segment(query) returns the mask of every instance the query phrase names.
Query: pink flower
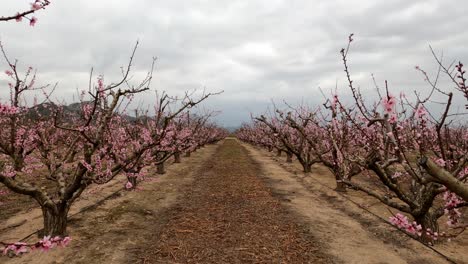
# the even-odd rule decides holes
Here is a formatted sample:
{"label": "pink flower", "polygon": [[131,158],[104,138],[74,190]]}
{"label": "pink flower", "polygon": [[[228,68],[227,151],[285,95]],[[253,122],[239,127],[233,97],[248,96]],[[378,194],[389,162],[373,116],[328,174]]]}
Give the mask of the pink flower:
{"label": "pink flower", "polygon": [[63,239],[61,243],[62,246],[65,247],[71,242],[71,238],[67,236],[68,237],[63,238]]}
{"label": "pink flower", "polygon": [[21,22],[22,21],[22,17],[19,12],[18,14],[17,12],[17,17],[15,18],[16,22]]}
{"label": "pink flower", "polygon": [[93,170],[92,166],[85,161],[83,159],[80,163],[90,172],[94,171]]}
{"label": "pink flower", "polygon": [[43,251],[47,251],[52,248],[54,247],[54,245],[50,239],[50,236],[46,236],[41,240],[39,242]]}
{"label": "pink flower", "polygon": [[6,70],[5,73],[6,74],[9,76],[13,76],[13,72],[9,70]]}
{"label": "pink flower", "polygon": [[423,105],[419,105],[417,109],[415,114],[417,118],[418,117],[419,118],[423,118],[427,113],[427,112],[424,107]]}
{"label": "pink flower", "polygon": [[443,167],[445,167],[446,163],[442,158],[440,158],[434,161],[440,166]]}
{"label": "pink flower", "polygon": [[33,2],[35,3],[31,3],[31,10],[38,10],[42,8],[43,7],[39,4],[37,3],[39,2]]}
{"label": "pink flower", "polygon": [[383,99],[383,107],[385,112],[388,113],[392,113],[394,108],[396,104],[396,98],[391,95],[389,95],[389,96]]}
{"label": "pink flower", "polygon": [[403,174],[400,172],[395,172],[391,177],[394,179],[396,179],[402,176]]}
{"label": "pink flower", "polygon": [[36,17],[32,17],[30,20],[30,26],[35,26],[35,25],[37,22],[37,18]]}
{"label": "pink flower", "polygon": [[132,183],[128,181],[125,185],[126,190],[127,189],[131,189],[133,186],[133,184]]}

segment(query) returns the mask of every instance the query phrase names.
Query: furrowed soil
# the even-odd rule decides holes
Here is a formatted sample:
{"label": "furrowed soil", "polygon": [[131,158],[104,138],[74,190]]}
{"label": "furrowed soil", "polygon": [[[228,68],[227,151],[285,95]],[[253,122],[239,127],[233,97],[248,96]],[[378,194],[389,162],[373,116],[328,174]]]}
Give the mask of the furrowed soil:
{"label": "furrowed soil", "polygon": [[[14,258],[0,257],[0,263],[393,263],[450,263],[432,251],[403,235],[392,227],[343,199],[333,191],[318,185],[311,186],[304,183],[304,179],[313,175],[301,175],[292,172],[273,159],[271,155],[265,151],[240,142],[232,137],[214,145],[210,145],[183,159],[183,163],[169,166],[166,174],[153,181],[141,183],[141,191],[121,191],[111,195],[122,182],[114,183],[99,190],[99,195],[108,198],[101,202],[95,197],[77,203],[75,210],[98,203],[89,209],[72,217],[68,229],[74,241],[66,248],[54,249],[47,253],[35,252]],[[0,218],[0,224],[13,223],[12,227],[5,231],[0,231],[0,241],[18,239],[40,227],[40,217],[30,219],[25,212],[19,212],[5,221]],[[458,263],[463,263],[465,251],[454,252]],[[27,223],[16,227],[13,220],[28,219]],[[33,210],[30,214],[38,214]]]}
{"label": "furrowed soil", "polygon": [[176,208],[170,212],[171,216],[169,222],[150,244],[154,245],[143,250],[142,258],[148,263],[333,263],[332,259],[324,253],[323,243],[315,238],[304,226],[295,219],[295,215],[287,211],[278,198],[274,197],[272,193],[259,176],[262,172],[257,164],[248,155],[247,151],[234,139],[226,139],[211,160],[207,161],[197,174],[195,181],[186,192],[185,196]]}

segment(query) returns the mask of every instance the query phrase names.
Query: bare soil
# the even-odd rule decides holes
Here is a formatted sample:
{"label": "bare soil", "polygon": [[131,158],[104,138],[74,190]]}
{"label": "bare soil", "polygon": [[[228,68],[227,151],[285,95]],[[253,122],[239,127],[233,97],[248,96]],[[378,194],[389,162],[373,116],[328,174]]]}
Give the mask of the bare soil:
{"label": "bare soil", "polygon": [[295,215],[287,211],[278,198],[274,197],[272,193],[258,176],[262,173],[259,167],[240,144],[234,139],[226,139],[216,152],[214,158],[205,163],[199,171],[193,184],[186,191],[186,195],[179,203],[176,209],[172,211],[169,222],[159,234],[149,243],[151,247],[142,250],[142,258],[148,263],[334,263],[333,258],[323,253],[324,249],[321,242],[312,235],[303,224],[296,220]]}

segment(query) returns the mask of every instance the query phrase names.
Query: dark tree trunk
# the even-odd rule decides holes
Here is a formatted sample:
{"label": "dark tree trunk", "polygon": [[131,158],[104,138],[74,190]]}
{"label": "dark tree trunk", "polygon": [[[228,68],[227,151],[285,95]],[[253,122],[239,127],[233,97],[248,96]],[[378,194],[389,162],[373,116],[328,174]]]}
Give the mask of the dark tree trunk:
{"label": "dark tree trunk", "polygon": [[336,186],[335,191],[340,192],[345,192],[347,191],[346,186],[346,184],[342,182],[342,181],[337,178],[336,181]]}
{"label": "dark tree trunk", "polygon": [[435,232],[439,232],[439,226],[437,222],[437,218],[434,214],[429,211],[423,215],[414,217],[417,224],[420,224],[422,228],[422,232],[421,239],[424,243],[433,242],[434,242],[430,236],[426,233],[427,229],[430,229],[432,233]]}
{"label": "dark tree trunk", "polygon": [[277,151],[277,157],[281,157],[281,152],[282,152],[279,148]]}
{"label": "dark tree trunk", "polygon": [[342,183],[342,176],[340,175],[339,168],[334,168],[333,170],[335,177],[336,182],[336,186],[335,191],[340,192],[346,192],[346,185],[343,181]]}
{"label": "dark tree trunk", "polygon": [[312,165],[310,164],[305,163],[301,163],[301,164],[303,167],[303,172],[308,173],[312,172],[311,171],[311,169]]}
{"label": "dark tree trunk", "polygon": [[138,180],[137,182],[137,177],[127,177],[128,183],[129,181],[132,185],[132,187],[128,190],[132,190],[136,188],[137,186]]}
{"label": "dark tree trunk", "polygon": [[157,165],[157,173],[160,174],[165,174],[166,171],[165,170],[164,162],[163,162]]}
{"label": "dark tree trunk", "polygon": [[185,157],[190,157],[191,156],[191,152],[186,152]]}
{"label": "dark tree trunk", "polygon": [[24,166],[24,160],[20,158],[18,158],[14,160],[14,170],[17,171],[21,171]]}
{"label": "dark tree trunk", "polygon": [[49,236],[53,237],[57,236],[64,237],[67,235],[67,217],[69,208],[65,205],[57,205],[58,210],[54,210],[48,207],[42,207],[43,218],[43,222],[44,226],[43,230],[38,233],[41,238],[45,236]]}
{"label": "dark tree trunk", "polygon": [[176,152],[175,154],[174,152],[174,163],[181,163],[181,161],[180,152]]}
{"label": "dark tree trunk", "polygon": [[288,152],[287,153],[287,158],[286,162],[288,163],[292,163],[292,157],[293,157],[292,153]]}

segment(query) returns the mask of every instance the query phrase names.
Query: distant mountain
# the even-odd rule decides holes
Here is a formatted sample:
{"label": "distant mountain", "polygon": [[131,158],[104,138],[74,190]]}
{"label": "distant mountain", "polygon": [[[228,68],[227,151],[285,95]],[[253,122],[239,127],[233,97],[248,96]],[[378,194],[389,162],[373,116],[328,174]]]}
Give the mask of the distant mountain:
{"label": "distant mountain", "polygon": [[[30,118],[36,119],[40,117],[49,117],[53,115],[59,108],[61,108],[62,118],[67,117],[76,116],[81,114],[81,108],[82,102],[77,103],[73,103],[68,105],[57,105],[53,103],[47,103],[43,103],[29,108],[28,114]],[[124,114],[123,118],[130,121],[136,121],[137,119],[136,117]],[[85,104],[92,102],[84,102]]]}

